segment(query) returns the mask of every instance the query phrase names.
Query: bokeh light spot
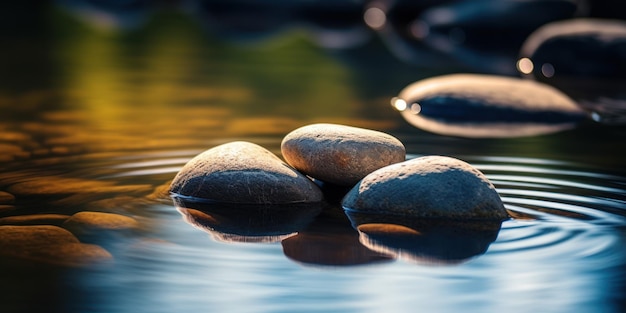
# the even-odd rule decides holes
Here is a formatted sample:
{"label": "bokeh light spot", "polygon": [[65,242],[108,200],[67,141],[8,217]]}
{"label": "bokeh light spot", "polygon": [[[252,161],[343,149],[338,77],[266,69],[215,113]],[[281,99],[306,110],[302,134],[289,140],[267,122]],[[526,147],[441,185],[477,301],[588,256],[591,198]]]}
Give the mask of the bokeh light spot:
{"label": "bokeh light spot", "polygon": [[518,70],[519,71],[524,74],[531,74],[534,68],[533,62],[528,58],[522,58],[520,59],[519,59],[516,65]]}
{"label": "bokeh light spot", "polygon": [[385,25],[386,21],[386,16],[385,12],[381,9],[376,7],[369,7],[365,12],[363,17],[366,24],[371,28],[376,30],[380,29]]}
{"label": "bokeh light spot", "polygon": [[399,111],[403,111],[407,108],[407,104],[405,100],[395,97],[393,99],[392,97],[391,103],[394,108]]}
{"label": "bokeh light spot", "polygon": [[421,111],[421,106],[417,103],[413,103],[410,108],[411,112],[415,114],[419,114]]}
{"label": "bokeh light spot", "polygon": [[543,75],[547,78],[553,77],[555,73],[555,70],[552,64],[548,63],[544,63],[541,68],[541,71]]}

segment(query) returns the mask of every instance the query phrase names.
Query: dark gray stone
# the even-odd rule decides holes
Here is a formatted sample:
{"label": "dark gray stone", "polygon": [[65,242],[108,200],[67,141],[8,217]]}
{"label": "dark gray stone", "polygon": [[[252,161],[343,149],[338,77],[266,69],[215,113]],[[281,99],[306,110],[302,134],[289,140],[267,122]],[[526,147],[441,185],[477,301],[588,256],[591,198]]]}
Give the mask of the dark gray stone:
{"label": "dark gray stone", "polygon": [[296,169],[316,179],[338,185],[351,186],[371,172],[388,165],[404,161],[406,156],[405,148],[399,140],[392,136],[383,132],[348,126],[333,124],[311,124],[297,129],[286,135],[281,144],[281,151],[286,161]]}
{"label": "dark gray stone", "polygon": [[179,172],[171,183],[170,191],[175,194],[183,196],[228,203],[267,204],[307,203],[323,201],[322,191],[309,179],[291,167],[265,148],[249,142],[238,141],[221,145],[208,150],[191,159]]}
{"label": "dark gray stone", "polygon": [[451,157],[435,156],[426,156],[391,165],[371,173],[362,180],[343,198],[342,205],[348,211],[368,213],[386,214],[425,218],[473,219],[505,220],[508,215],[495,188],[481,172],[467,163]]}

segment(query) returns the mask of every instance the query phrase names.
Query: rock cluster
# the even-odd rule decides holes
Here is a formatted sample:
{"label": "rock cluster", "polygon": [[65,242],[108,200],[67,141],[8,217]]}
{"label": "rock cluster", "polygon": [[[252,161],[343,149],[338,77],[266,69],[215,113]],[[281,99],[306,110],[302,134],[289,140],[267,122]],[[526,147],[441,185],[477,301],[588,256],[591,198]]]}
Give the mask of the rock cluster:
{"label": "rock cluster", "polygon": [[418,218],[482,219],[501,220],[506,219],[508,215],[494,187],[483,174],[467,163],[450,157],[431,156],[406,161],[405,148],[399,140],[388,134],[372,130],[333,124],[314,124],[299,128],[286,135],[281,143],[281,151],[286,163],[264,148],[250,142],[232,142],[215,147],[200,154],[188,162],[175,177],[170,186],[170,191],[174,197],[200,202],[283,206],[287,204],[318,203],[324,200],[324,194],[312,179],[339,187],[353,187],[344,198],[342,205],[348,210],[380,214],[403,215]]}

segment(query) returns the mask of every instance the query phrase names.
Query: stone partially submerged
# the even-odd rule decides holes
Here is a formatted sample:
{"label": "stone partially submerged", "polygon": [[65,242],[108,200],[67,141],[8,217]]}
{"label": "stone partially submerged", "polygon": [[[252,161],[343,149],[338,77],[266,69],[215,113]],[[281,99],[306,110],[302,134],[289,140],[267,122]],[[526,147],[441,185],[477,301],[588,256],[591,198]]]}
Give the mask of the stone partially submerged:
{"label": "stone partially submerged", "polygon": [[171,183],[170,190],[176,196],[226,203],[259,204],[313,203],[322,201],[323,197],[321,190],[308,178],[291,167],[265,148],[249,142],[238,141],[224,144],[205,151],[192,159],[182,168]]}
{"label": "stone partially submerged", "polygon": [[402,143],[394,137],[382,132],[366,129],[342,125],[321,123],[309,125],[297,129],[286,135],[281,144],[281,151],[286,161],[295,168],[305,174],[322,181],[338,185],[351,186],[373,171],[385,166],[405,160],[405,149]]}
{"label": "stone partially submerged", "polygon": [[370,174],[357,184],[345,197],[342,202],[343,207],[349,212],[407,216],[415,218],[440,218],[466,220],[470,219],[485,220],[505,220],[508,215],[500,198],[494,187],[480,171],[467,163],[451,157],[435,156],[425,156],[385,167]]}
{"label": "stone partially submerged", "polygon": [[473,74],[453,74],[425,79],[412,84],[403,89],[398,96],[392,99],[392,104],[410,124],[430,132],[446,135],[465,137],[515,137],[536,135],[550,133],[572,128],[588,115],[569,97],[555,88],[542,83],[515,78]]}

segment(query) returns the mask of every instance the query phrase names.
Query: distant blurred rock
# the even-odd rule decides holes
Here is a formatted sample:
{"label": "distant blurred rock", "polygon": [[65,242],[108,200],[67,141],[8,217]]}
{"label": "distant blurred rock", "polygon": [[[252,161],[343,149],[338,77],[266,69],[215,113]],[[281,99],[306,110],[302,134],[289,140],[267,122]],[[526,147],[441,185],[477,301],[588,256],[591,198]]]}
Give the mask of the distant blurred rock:
{"label": "distant blurred rock", "polygon": [[500,198],[494,187],[481,172],[469,164],[455,158],[439,156],[426,156],[391,165],[378,170],[368,175],[355,186],[345,197],[342,202],[343,207],[349,212],[397,215],[412,217],[429,218],[506,220],[508,215]]}
{"label": "distant blurred rock", "polygon": [[372,130],[336,124],[313,124],[296,129],[285,136],[281,145],[281,151],[286,161],[295,168],[305,174],[322,181],[345,186],[353,185],[368,174],[375,170],[385,166],[405,160],[405,148],[399,140],[388,134]]}
{"label": "distant blurred rock", "polygon": [[506,0],[466,0],[432,7],[426,10],[416,19],[411,23],[411,28],[415,30],[415,35],[429,46],[447,54],[453,57],[461,63],[479,72],[485,73],[509,75],[515,74],[515,59],[520,48],[526,37],[539,27],[547,23],[574,17],[580,9],[577,1],[565,0],[532,0],[528,1]]}
{"label": "distant blurred rock", "polygon": [[269,151],[262,147],[252,143],[239,141],[221,145],[208,150],[193,158],[181,169],[172,182],[170,191],[181,196],[230,203],[263,204],[279,204],[317,202],[322,201],[323,197],[322,192],[310,179],[298,172]]}
{"label": "distant blurred rock", "polygon": [[554,132],[574,127],[579,122],[586,118],[585,112],[570,98],[558,90],[548,85],[521,79],[486,75],[464,74],[454,74],[425,79],[412,84],[403,89],[397,98],[392,99],[392,105],[399,110],[407,121],[416,127],[439,134],[466,137],[512,137],[538,135]]}
{"label": "distant blurred rock", "polygon": [[591,112],[594,120],[604,123],[622,123],[626,122],[626,54],[626,21],[618,20],[586,19],[574,19],[565,21],[551,23],[542,27],[528,37],[521,50],[517,66],[519,71],[524,77],[544,82],[550,84],[566,93],[581,104],[586,110]]}
{"label": "distant blurred rock", "polygon": [[524,61],[519,62],[529,62],[526,67],[522,67],[518,62],[518,70],[524,75],[530,75],[539,80],[545,80],[561,78],[576,77],[595,79],[626,79],[626,21],[593,19],[574,19],[566,21],[554,22],[543,26],[529,36],[521,49],[520,56]]}

